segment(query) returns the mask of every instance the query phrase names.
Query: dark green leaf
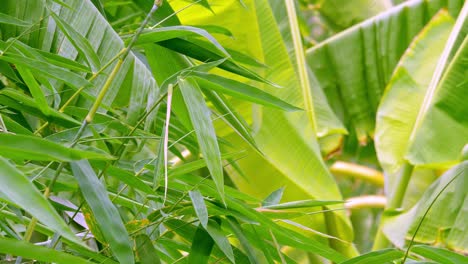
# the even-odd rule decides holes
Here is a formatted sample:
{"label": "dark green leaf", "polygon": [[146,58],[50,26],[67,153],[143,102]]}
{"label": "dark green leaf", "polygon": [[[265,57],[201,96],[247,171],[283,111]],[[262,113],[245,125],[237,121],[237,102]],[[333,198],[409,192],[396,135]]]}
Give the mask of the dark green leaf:
{"label": "dark green leaf", "polygon": [[203,227],[199,226],[196,231],[194,237],[192,241],[192,245],[189,254],[188,263],[201,263],[199,264],[208,263],[211,251],[214,245],[214,241]]}
{"label": "dark green leaf", "polygon": [[131,241],[117,209],[109,198],[105,186],[101,183],[87,160],[80,160],[82,161],[72,162],[71,166],[74,176],[78,180],[83,196],[90,207],[98,224],[99,228],[107,242],[108,242],[113,253],[118,260],[122,263],[134,264],[134,259]]}
{"label": "dark green leaf", "polygon": [[162,262],[161,261],[148,235],[144,234],[140,234],[135,237],[135,241],[136,253],[140,260],[140,264],[159,264]]}

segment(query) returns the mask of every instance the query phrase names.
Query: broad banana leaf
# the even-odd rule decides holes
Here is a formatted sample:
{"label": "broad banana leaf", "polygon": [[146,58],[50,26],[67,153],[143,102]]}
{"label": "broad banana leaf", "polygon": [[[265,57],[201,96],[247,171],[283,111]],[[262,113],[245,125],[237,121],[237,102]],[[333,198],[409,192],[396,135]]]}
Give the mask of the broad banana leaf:
{"label": "broad banana leaf", "polygon": [[405,155],[410,144],[410,137],[420,109],[430,82],[430,78],[436,67],[439,57],[443,50],[454,23],[453,18],[446,12],[442,11],[416,36],[413,42],[404,54],[391,79],[382,98],[377,114],[376,127],[375,144],[378,157],[381,165],[388,175],[394,175],[401,167],[405,162]]}
{"label": "broad banana leaf", "polygon": [[[465,5],[453,30],[448,15],[443,12],[436,17],[418,37],[403,57],[388,86],[378,111],[376,133],[376,147],[380,162],[388,174],[392,175],[398,171],[404,163],[408,161],[414,165],[429,165],[442,164],[446,167],[457,163],[461,155],[462,149],[468,141],[468,126],[466,120],[468,108],[465,102],[467,84],[466,75],[466,59],[468,52],[467,45],[468,41],[461,28],[467,19],[468,13],[468,5]],[[448,64],[442,78],[438,82],[436,69],[443,68]],[[455,40],[459,38],[464,39],[460,47],[454,47]],[[450,62],[448,57],[452,50],[458,50]],[[431,80],[428,76],[436,76]]]}
{"label": "broad banana leaf", "polygon": [[423,196],[417,204],[406,213],[387,219],[384,226],[383,231],[392,242],[399,247],[403,247],[406,241],[411,239],[416,231],[417,231],[414,241],[422,243],[443,245],[452,250],[460,251],[466,254],[468,251],[468,238],[466,230],[466,223],[468,219],[468,161],[464,161],[452,168],[443,175],[426,190]]}
{"label": "broad banana leaf", "polygon": [[348,130],[354,130],[358,139],[361,144],[367,144],[368,136],[373,137],[376,111],[385,87],[388,83],[396,65],[414,37],[432,17],[436,13],[442,8],[446,8],[453,17],[457,16],[463,4],[464,0],[451,0],[447,1],[437,0],[410,0],[346,30],[332,37],[307,51],[307,61],[317,78],[321,88],[325,93],[330,105],[348,127]]}
{"label": "broad banana leaf", "polygon": [[466,103],[468,99],[467,93],[468,87],[468,36],[465,34],[463,42],[452,60],[440,82],[436,88],[434,94],[426,95],[424,103],[427,108],[423,110],[422,117],[418,127],[413,137],[413,140],[406,158],[412,163],[418,165],[450,165],[457,162],[461,155],[462,149],[468,142],[468,104]]}
{"label": "broad banana leaf", "polygon": [[[465,4],[454,26],[452,20],[445,11],[441,11],[416,38],[401,60],[392,77],[383,97],[378,111],[376,131],[376,147],[379,158],[388,175],[387,189],[394,181],[393,176],[399,171],[417,165],[439,164],[452,165],[458,163],[460,158],[462,149],[468,141],[468,129],[460,117],[466,115],[468,108],[464,103],[453,103],[452,99],[455,94],[457,100],[463,100],[464,95],[461,91],[466,84],[466,72],[462,65],[466,63],[466,41],[462,42],[460,48],[455,45],[460,37],[465,38],[462,28],[468,16],[468,4]],[[427,113],[434,113],[441,109],[447,115],[439,116],[439,124],[433,124],[434,119],[425,119],[426,127],[421,126],[422,120],[427,117]],[[425,145],[418,145],[419,148],[410,149],[420,139],[415,136],[425,137]],[[407,185],[401,178],[396,184],[401,187]],[[463,209],[456,207],[453,214],[463,213]],[[444,136],[445,141],[441,144],[440,140],[433,135]],[[450,123],[454,127],[446,130],[445,123]],[[438,109],[435,109],[434,99],[437,99]],[[383,225],[385,230],[387,222],[384,217]],[[411,175],[407,174],[406,179],[410,179]],[[437,228],[446,228],[442,225]],[[395,197],[401,194],[395,193]],[[442,210],[438,214],[444,214]]]}
{"label": "broad banana leaf", "polygon": [[336,30],[340,30],[345,29],[368,18],[376,15],[392,7],[392,4],[391,0],[358,0],[352,1],[330,0],[325,1],[319,1],[315,4],[317,9],[330,25]]}

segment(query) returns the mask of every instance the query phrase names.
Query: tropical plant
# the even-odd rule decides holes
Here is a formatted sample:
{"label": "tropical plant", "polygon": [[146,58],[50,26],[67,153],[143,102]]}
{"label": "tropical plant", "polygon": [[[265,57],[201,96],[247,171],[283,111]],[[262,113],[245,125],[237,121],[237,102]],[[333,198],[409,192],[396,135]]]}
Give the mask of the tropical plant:
{"label": "tropical plant", "polygon": [[357,1],[283,0],[164,1],[140,0],[4,0],[0,8],[0,252],[4,262],[104,263],[433,263],[468,263],[468,237],[465,228],[467,220],[468,149],[467,61],[468,3],[462,0]]}

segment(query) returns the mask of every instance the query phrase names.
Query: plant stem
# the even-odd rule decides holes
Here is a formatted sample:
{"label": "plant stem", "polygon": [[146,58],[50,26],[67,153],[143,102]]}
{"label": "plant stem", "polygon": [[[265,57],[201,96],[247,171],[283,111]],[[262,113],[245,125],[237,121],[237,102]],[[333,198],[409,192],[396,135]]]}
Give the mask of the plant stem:
{"label": "plant stem", "polygon": [[330,170],[333,174],[343,176],[347,176],[365,181],[380,187],[384,187],[384,177],[383,173],[377,170],[364,166],[352,163],[340,161],[336,161],[330,168]]}
{"label": "plant stem", "polygon": [[317,129],[315,113],[312,94],[310,87],[310,82],[308,74],[308,70],[307,65],[305,59],[304,48],[302,43],[302,39],[299,28],[294,0],[285,0],[288,15],[291,32],[295,51],[296,59],[296,64],[304,100],[305,109],[314,133],[316,133]]}
{"label": "plant stem", "polygon": [[403,166],[397,180],[395,188],[388,201],[388,204],[382,216],[375,240],[372,250],[377,250],[385,248],[391,245],[390,243],[384,234],[382,228],[388,214],[389,213],[393,212],[401,207],[405,196],[406,192],[414,167],[414,166],[406,162]]}

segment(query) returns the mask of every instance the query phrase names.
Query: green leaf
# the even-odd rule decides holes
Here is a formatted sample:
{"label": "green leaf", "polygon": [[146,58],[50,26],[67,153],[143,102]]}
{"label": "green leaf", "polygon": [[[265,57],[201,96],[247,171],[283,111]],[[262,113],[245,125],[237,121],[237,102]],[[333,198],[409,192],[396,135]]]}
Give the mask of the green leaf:
{"label": "green leaf", "polygon": [[8,24],[17,26],[22,27],[27,27],[31,26],[31,23],[21,20],[3,13],[0,13],[0,23]]}
{"label": "green leaf", "polygon": [[211,74],[199,72],[195,72],[191,73],[196,77],[201,88],[213,90],[222,93],[226,94],[242,99],[263,105],[269,106],[288,111],[296,111],[300,109],[282,100],[263,91],[259,89],[244,83],[236,81],[232,79],[225,78],[220,76]]}
{"label": "green leaf", "polygon": [[214,107],[219,112],[220,116],[230,127],[236,131],[239,136],[240,136],[254,148],[260,152],[256,144],[251,132],[250,128],[243,118],[234,108],[230,102],[221,94],[219,94],[212,90],[206,90],[206,88],[203,92],[207,99],[210,100]]}
{"label": "green leaf", "polygon": [[0,57],[0,61],[1,60],[14,64],[19,65],[35,71],[32,73],[39,73],[46,76],[62,81],[68,84],[73,87],[77,88],[90,85],[90,83],[85,79],[77,74],[47,62],[10,53],[5,53]]}
{"label": "green leaf", "polygon": [[[147,194],[154,194],[154,192],[150,186],[149,186],[144,182],[142,180],[135,176],[135,174],[115,166],[106,166],[106,171],[107,175],[111,176],[125,183],[129,186],[136,189],[140,190],[146,193]],[[104,169],[104,165],[103,168],[101,169]]]}
{"label": "green leaf", "polygon": [[78,240],[70,229],[48,201],[46,199],[29,180],[25,175],[13,166],[12,166],[10,162],[2,157],[0,157],[0,192],[4,194],[7,199],[20,206],[41,222],[60,234],[61,235],[73,241],[77,242]]}
{"label": "green leaf", "polygon": [[424,245],[419,245],[411,247],[411,252],[415,253],[424,257],[435,261],[441,264],[459,264],[468,263],[468,257],[464,256],[448,250]]}
{"label": "green leaf", "polygon": [[39,107],[35,101],[31,97],[27,96],[21,92],[10,88],[5,88],[0,91],[0,104],[10,107],[16,110],[24,112],[41,118],[49,122],[58,124],[62,126],[67,127],[79,126],[81,124],[79,122],[69,116],[59,112],[54,109],[49,109],[49,115],[46,115],[40,111]]}
{"label": "green leaf", "polygon": [[[225,58],[203,47],[203,45],[197,44],[194,40],[190,41],[185,40],[181,39],[172,39],[159,42],[157,44],[166,48],[183,54],[193,58],[200,61],[207,62],[211,62],[220,60]],[[254,80],[261,82],[266,83],[273,86],[279,86],[275,84],[262,77],[256,73],[247,69],[235,63],[232,59],[229,59],[219,65],[219,69],[220,68],[245,77]]]}
{"label": "green leaf", "polygon": [[99,180],[93,170],[88,161],[84,160],[73,162],[72,161],[71,166],[74,176],[78,180],[83,196],[90,207],[98,224],[99,228],[107,242],[109,243],[111,250],[117,259],[122,263],[134,263],[134,259],[131,241],[117,209],[109,198],[105,187]]}
{"label": "green leaf", "polygon": [[209,258],[211,252],[214,245],[214,241],[211,237],[203,227],[199,226],[196,231],[191,244],[192,244],[189,255],[188,259],[188,263],[198,263],[202,264],[204,263],[208,263]]}
{"label": "green leaf", "polygon": [[210,111],[206,105],[199,87],[193,79],[189,78],[187,79],[179,79],[178,81],[182,95],[189,113],[191,122],[195,130],[200,147],[201,152],[217,188],[222,200],[224,200],[224,182],[220,151],[218,144],[217,139],[211,119]]}
{"label": "green leaf", "polygon": [[[308,119],[306,111],[284,112],[270,107],[254,106],[252,111],[248,104],[234,105],[240,115],[252,117],[251,125],[256,145],[264,156],[258,154],[256,150],[243,143],[243,141],[233,133],[227,138],[237,149],[248,149],[246,158],[241,159],[236,162],[244,173],[250,177],[246,179],[230,168],[227,169],[236,186],[243,191],[260,199],[265,197],[278,188],[285,186],[284,201],[311,199],[326,200],[341,200],[342,198],[335,182],[322,159],[319,146],[315,136],[317,131],[313,131]],[[297,107],[304,108],[304,99],[300,87],[300,83],[296,70],[297,65],[291,45],[290,25],[286,15],[284,1],[251,0],[245,1],[247,9],[236,3],[224,2],[212,7],[217,16],[209,16],[207,11],[194,7],[179,15],[179,19],[189,24],[195,24],[195,18],[205,12],[203,23],[225,27],[233,33],[234,39],[228,39],[221,43],[247,54],[268,66],[257,70],[259,75],[279,85],[284,88],[268,90],[270,94]],[[341,237],[348,241],[352,240],[352,226],[343,212],[335,211],[330,216],[337,221],[329,226],[339,226]],[[324,221],[308,221],[307,225],[322,230],[326,227]],[[337,131],[336,128],[320,128],[320,131]],[[349,255],[353,256],[357,253],[350,248]],[[258,186],[258,182],[268,182],[267,185]],[[268,89],[267,84],[258,88]],[[351,248],[350,243],[342,247]],[[323,107],[324,111],[331,108]],[[309,180],[312,176],[314,181]]]}
{"label": "green leaf", "polygon": [[138,39],[136,44],[145,44],[154,42],[158,42],[170,39],[186,36],[191,36],[196,35],[201,36],[208,40],[209,42],[226,56],[228,57],[230,56],[226,50],[220,45],[218,41],[205,30],[200,28],[188,26],[172,26],[170,27],[165,27],[152,29],[141,34]]}
{"label": "green leaf", "polygon": [[206,229],[208,224],[208,212],[203,197],[199,191],[195,190],[196,191],[189,191],[189,195],[193,205],[195,212],[199,219],[202,226]]}
{"label": "green leaf", "polygon": [[[72,28],[78,35],[85,36],[92,48],[89,53],[97,49],[99,59],[104,65],[110,62],[111,66],[106,68],[98,77],[93,80],[93,85],[78,75],[59,67],[49,67],[48,63],[39,63],[35,61],[24,61],[25,66],[34,68],[33,74],[37,72],[48,77],[56,78],[75,88],[89,85],[81,93],[87,100],[79,100],[75,105],[88,107],[87,103],[92,102],[107,78],[113,67],[112,59],[124,48],[124,44],[118,33],[113,29],[109,23],[99,12],[91,1],[69,0],[66,6],[55,3],[47,2],[48,7],[61,18],[62,22]],[[125,107],[130,125],[134,125],[133,121],[143,114],[152,102],[152,98],[158,97],[158,90],[153,76],[148,68],[131,52],[128,56],[103,101],[103,106]],[[56,24],[52,17],[43,15],[48,13],[45,1],[35,1],[33,5],[29,1],[21,0],[6,0],[2,2],[8,7],[4,13],[22,20],[27,20],[43,18],[41,26],[36,28],[26,37],[20,40],[29,46],[59,55],[70,60],[87,61],[86,56],[76,49]],[[16,38],[21,34],[22,30],[10,25],[2,25],[3,39]],[[57,90],[60,94],[68,91],[68,87],[58,82]],[[0,59],[4,59],[14,54],[5,53]],[[78,44],[82,49],[88,49],[87,44]],[[59,73],[55,68],[62,69]],[[88,55],[91,60],[92,55]],[[80,80],[75,79],[78,76]]]}
{"label": "green leaf", "polygon": [[70,25],[59,16],[52,11],[51,10],[50,14],[58,26],[68,39],[78,51],[86,60],[93,72],[97,72],[101,67],[100,59],[95,52],[93,48],[87,39],[79,33]]}
{"label": "green leaf", "polygon": [[0,154],[8,158],[29,160],[52,161],[70,161],[84,159],[91,159],[106,160],[113,159],[112,156],[105,154],[68,148],[64,146],[38,137],[23,135],[17,135],[0,133]]}
{"label": "green leaf", "polygon": [[425,190],[424,194],[414,206],[406,212],[395,216],[389,216],[385,222],[383,227],[383,231],[390,241],[399,247],[403,247],[406,241],[412,238],[417,229],[417,234],[414,239],[415,242],[432,244],[438,242],[448,245],[451,249],[466,252],[468,248],[468,240],[466,236],[465,226],[468,219],[468,180],[468,161],[464,161],[450,169]]}
{"label": "green leaf", "polygon": [[317,8],[319,12],[325,17],[327,22],[337,29],[345,29],[351,26],[368,18],[379,14],[386,10],[392,6],[391,0],[381,0],[377,1],[373,0],[362,0],[348,1],[344,2],[340,0],[330,0],[322,2]]}
{"label": "green leaf", "polygon": [[139,259],[141,264],[159,264],[162,262],[161,261],[154,247],[152,242],[148,236],[149,235],[143,234],[139,234],[135,237],[135,241],[136,253]]}
{"label": "green leaf", "polygon": [[270,195],[268,195],[262,203],[262,207],[273,206],[278,205],[283,195],[285,187],[282,187],[277,190],[273,191]]}
{"label": "green leaf", "polygon": [[28,87],[34,99],[42,113],[46,115],[50,115],[50,109],[49,107],[43,91],[42,90],[40,86],[29,69],[23,66],[17,66],[17,69],[21,76],[24,81]]}
{"label": "green leaf", "polygon": [[428,77],[432,75],[453,26],[453,20],[446,11],[437,15],[415,38],[413,42],[403,56],[390,81],[381,100],[377,115],[376,133],[375,138],[376,149],[380,162],[387,173],[391,175],[395,174],[402,166],[405,162],[405,158],[409,145],[411,144],[410,137],[413,132],[415,123],[430,81]]}
{"label": "green leaf", "polygon": [[208,224],[206,230],[214,241],[215,243],[232,263],[236,263],[234,257],[234,255],[232,247],[229,241],[226,236],[221,230],[220,226],[216,221],[210,220],[209,219]]}
{"label": "green leaf", "polygon": [[346,30],[309,49],[307,53],[307,61],[310,66],[335,113],[340,114],[342,119],[349,125],[348,130],[354,130],[360,143],[365,144],[368,137],[374,135],[375,114],[384,90],[400,58],[414,38],[437,11],[446,6],[453,18],[457,16],[463,1],[457,0],[433,0],[429,1],[421,0],[413,0],[394,7]]}
{"label": "green leaf", "polygon": [[46,262],[61,263],[65,264],[72,263],[80,264],[93,263],[85,259],[51,249],[47,247],[33,245],[25,241],[20,241],[13,239],[8,238],[0,237],[0,253],[23,257],[25,259],[29,259],[41,261]]}
{"label": "green leaf", "polygon": [[375,251],[368,253],[362,255],[357,257],[340,263],[341,264],[372,264],[376,263],[383,264],[391,264],[396,263],[393,261],[400,259],[404,256],[404,253],[396,249],[385,249],[383,250]]}
{"label": "green leaf", "polygon": [[[411,163],[419,165],[448,165],[456,163],[459,159],[460,153],[467,142],[468,134],[468,124],[466,116],[468,116],[468,107],[466,103],[468,96],[466,92],[468,85],[466,77],[468,73],[468,38],[465,34],[464,40],[451,62],[448,66],[442,78],[435,89],[434,93],[428,92],[423,111],[421,119],[419,123],[415,124],[417,129],[412,136],[412,143],[406,156]],[[465,5],[467,10],[468,5]]]}
{"label": "green leaf", "polygon": [[246,237],[243,232],[243,230],[239,223],[237,222],[236,218],[228,216],[227,221],[231,229],[239,240],[240,243],[246,252],[248,258],[251,263],[260,263],[260,261],[256,255],[256,253],[253,247]]}

